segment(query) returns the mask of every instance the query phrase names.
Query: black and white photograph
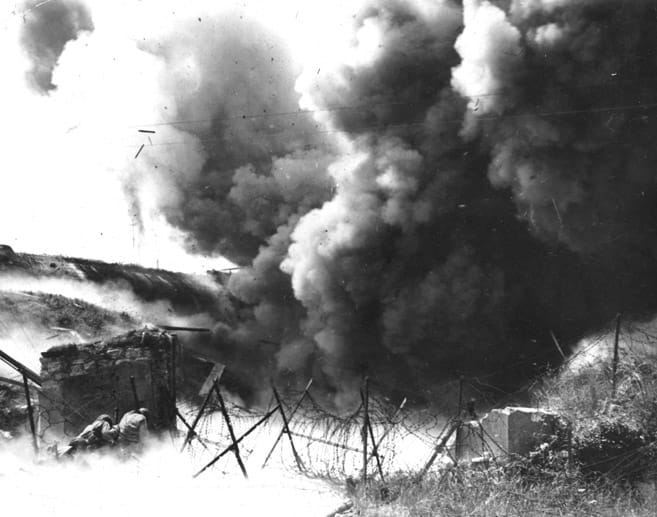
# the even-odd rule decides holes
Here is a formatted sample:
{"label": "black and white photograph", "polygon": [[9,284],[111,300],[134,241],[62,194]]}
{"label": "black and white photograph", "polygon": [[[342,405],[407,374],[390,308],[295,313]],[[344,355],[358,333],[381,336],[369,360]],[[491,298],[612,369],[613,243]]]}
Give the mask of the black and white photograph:
{"label": "black and white photograph", "polygon": [[127,516],[364,517],[655,516],[657,505],[657,0],[12,0],[0,10],[0,514],[50,517]]}

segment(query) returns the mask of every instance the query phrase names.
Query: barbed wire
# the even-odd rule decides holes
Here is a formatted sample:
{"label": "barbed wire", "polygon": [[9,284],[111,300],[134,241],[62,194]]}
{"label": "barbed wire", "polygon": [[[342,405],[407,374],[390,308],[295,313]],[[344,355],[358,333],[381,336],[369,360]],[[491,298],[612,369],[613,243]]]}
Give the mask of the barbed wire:
{"label": "barbed wire", "polygon": [[[294,443],[305,473],[310,476],[319,476],[336,480],[359,474],[363,464],[364,405],[362,400],[351,409],[341,412],[316,397],[307,389],[303,391],[287,389],[281,406],[289,419],[290,435],[283,438],[276,450],[276,460],[286,468],[299,469],[291,460],[290,442]],[[430,455],[454,418],[461,419],[465,408],[455,403],[452,414],[442,414],[434,410],[417,408],[404,409],[405,401],[394,401],[376,392],[385,386],[375,377],[370,377],[373,392],[369,393],[368,414],[381,462],[387,471],[408,469]],[[273,444],[273,436],[283,427],[280,415],[271,411],[275,407],[273,396],[264,407],[247,407],[228,397],[225,404],[238,434],[249,429],[266,416],[271,415],[252,435],[240,442],[240,453],[246,462]],[[194,439],[186,450],[194,462],[207,461],[209,454],[218,454],[232,444],[220,407],[216,402],[211,402],[199,420],[196,432],[206,447]],[[42,439],[52,428],[79,425],[79,418],[91,418],[90,409],[107,398],[107,393],[101,393],[74,407],[66,401],[39,389],[38,398],[67,409],[56,414],[43,405],[36,404],[39,423],[39,432]],[[441,384],[445,390],[466,387],[488,406],[503,406],[511,398],[528,389],[528,384],[512,391],[487,380],[497,372],[480,376],[472,376],[449,380]],[[651,327],[634,321],[621,325],[622,339],[654,345],[657,341]],[[609,341],[610,337],[608,329],[588,337],[588,343],[561,364],[566,368],[580,355]],[[181,400],[179,406],[182,415],[191,420],[199,410],[195,403]],[[635,457],[626,453],[614,467],[623,473],[634,467]],[[228,453],[217,467],[229,470],[235,469],[234,460]],[[112,396],[117,400],[128,394],[128,386],[121,386]],[[641,382],[631,376],[631,372],[625,372],[627,378],[623,382]],[[296,414],[292,415],[292,406],[303,396]],[[454,442],[446,448],[445,455],[450,456],[455,448]],[[368,446],[369,462],[373,461],[371,440]],[[179,437],[185,435],[187,430],[183,429],[173,433]],[[414,449],[414,460],[407,459],[410,449]],[[625,389],[621,382],[619,389]]]}

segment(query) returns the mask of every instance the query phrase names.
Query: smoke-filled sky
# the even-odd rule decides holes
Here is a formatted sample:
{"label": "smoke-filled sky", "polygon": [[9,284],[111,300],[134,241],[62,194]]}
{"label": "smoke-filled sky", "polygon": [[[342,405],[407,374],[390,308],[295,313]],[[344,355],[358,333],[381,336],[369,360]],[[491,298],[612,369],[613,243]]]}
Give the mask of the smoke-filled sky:
{"label": "smoke-filled sky", "polygon": [[313,374],[341,404],[366,373],[381,383],[421,390],[457,373],[496,374],[510,384],[558,356],[549,334],[554,331],[566,349],[586,334],[605,326],[619,310],[634,318],[650,318],[657,310],[656,237],[657,95],[657,7],[649,0],[393,0],[350,2],[216,2],[54,0],[19,5],[3,18],[2,48],[14,50],[7,61],[2,100],[4,153],[0,240],[21,249],[166,264],[179,268],[218,256],[244,267],[230,282],[232,292],[252,307],[252,315],[241,326],[218,325],[214,336],[231,360],[263,379],[274,373],[300,384]]}
{"label": "smoke-filled sky", "polygon": [[[168,224],[166,215],[175,220],[179,215],[163,211],[161,207],[177,205],[184,193],[161,185],[152,173],[160,162],[160,173],[175,183],[177,175],[193,174],[206,160],[206,151],[195,136],[207,130],[216,107],[235,90],[230,109],[241,114],[259,115],[261,86],[273,80],[286,93],[271,109],[298,110],[293,82],[303,60],[315,49],[325,53],[327,27],[318,21],[332,18],[341,6],[324,6],[325,15],[309,2],[289,2],[137,1],[40,0],[29,2],[6,2],[0,12],[3,63],[2,114],[3,165],[0,193],[0,241],[22,251],[53,253],[139,263],[189,270],[231,266],[227,260],[206,260],[182,251],[183,227]],[[216,258],[219,252],[201,244],[199,249]],[[156,134],[137,133],[141,127]],[[143,142],[145,146],[138,158],[134,158]],[[167,124],[174,121],[187,122],[177,126]]]}

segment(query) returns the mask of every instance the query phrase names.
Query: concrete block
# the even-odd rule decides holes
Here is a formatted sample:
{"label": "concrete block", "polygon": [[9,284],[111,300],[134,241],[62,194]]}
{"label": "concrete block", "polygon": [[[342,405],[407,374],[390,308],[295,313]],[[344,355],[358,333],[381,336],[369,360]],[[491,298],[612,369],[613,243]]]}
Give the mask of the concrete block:
{"label": "concrete block", "polygon": [[465,423],[462,430],[457,434],[456,448],[457,460],[469,460],[489,454],[497,458],[513,455],[525,456],[542,443],[550,440],[556,431],[558,419],[557,415],[536,408],[514,407],[493,410],[478,423]]}

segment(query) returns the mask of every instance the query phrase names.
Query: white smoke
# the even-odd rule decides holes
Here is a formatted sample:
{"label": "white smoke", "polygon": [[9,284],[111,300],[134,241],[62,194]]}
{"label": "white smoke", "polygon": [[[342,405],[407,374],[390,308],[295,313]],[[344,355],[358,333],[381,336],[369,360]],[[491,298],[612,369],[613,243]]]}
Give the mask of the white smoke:
{"label": "white smoke", "polygon": [[[15,274],[0,276],[0,293],[16,293],[20,295],[31,296],[25,292],[54,294],[66,297],[70,304],[75,304],[77,299],[109,311],[117,317],[123,313],[128,316],[123,322],[120,318],[114,322],[103,321],[99,328],[92,330],[101,334],[90,334],[77,327],[76,321],[71,321],[70,328],[61,328],[44,325],[43,321],[50,319],[52,309],[43,304],[43,314],[12,315],[12,308],[0,308],[0,349],[17,359],[36,372],[40,370],[39,358],[41,353],[55,345],[82,342],[90,342],[128,331],[136,326],[145,325],[168,325],[212,328],[216,318],[203,311],[182,316],[177,313],[169,300],[145,301],[135,294],[127,282],[109,281],[101,284],[60,278],[37,277]],[[0,375],[11,377],[15,377],[15,372],[4,365],[0,363]]]}
{"label": "white smoke", "polygon": [[520,58],[520,49],[518,45],[521,35],[519,31],[507,21],[505,13],[499,8],[486,1],[478,0],[465,0],[464,5],[464,18],[465,28],[456,41],[455,46],[462,58],[461,64],[453,70],[452,84],[456,90],[469,100],[468,107],[475,112],[500,114],[507,107],[503,100],[509,98],[502,89],[506,86],[504,80],[505,70],[516,65]]}
{"label": "white smoke", "polygon": [[124,312],[141,322],[154,324],[159,323],[165,323],[173,325],[193,322],[199,324],[203,322],[207,325],[213,321],[208,315],[201,313],[187,317],[177,316],[169,300],[159,300],[148,302],[138,297],[126,282],[107,281],[101,284],[58,278],[36,277],[25,275],[2,276],[1,288],[5,291],[22,292],[29,291],[56,294],[73,299],[80,299],[103,308],[120,313]]}
{"label": "white smoke", "polygon": [[251,472],[250,480],[244,481],[236,468],[229,474],[214,469],[195,479],[191,476],[198,467],[198,462],[186,454],[180,454],[174,445],[164,442],[153,447],[145,455],[122,462],[111,456],[92,456],[82,461],[56,463],[53,459],[36,462],[31,458],[31,444],[24,441],[17,445],[0,444],[0,483],[3,488],[3,512],[12,513],[21,511],[29,515],[45,515],[57,517],[136,515],[202,515],[212,508],[218,508],[221,513],[250,516],[260,515],[294,517],[324,516],[341,504],[341,497],[321,482],[298,477],[280,468]]}

